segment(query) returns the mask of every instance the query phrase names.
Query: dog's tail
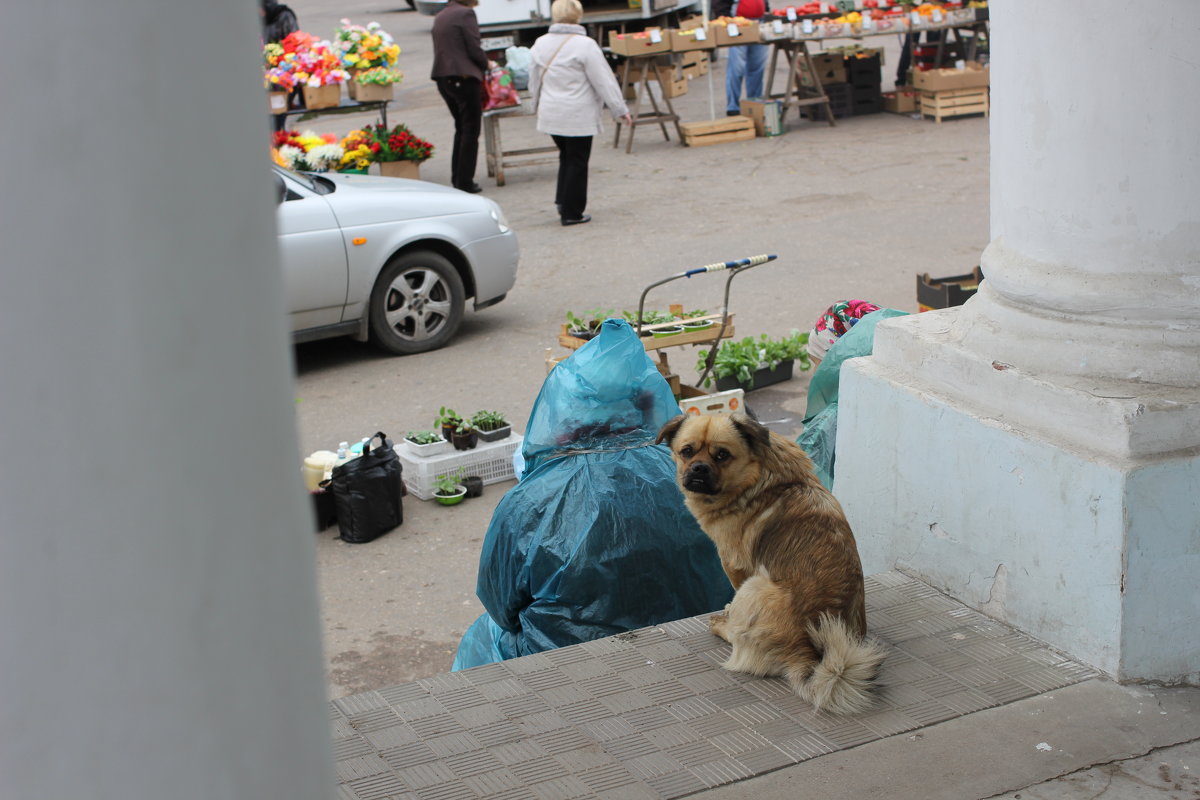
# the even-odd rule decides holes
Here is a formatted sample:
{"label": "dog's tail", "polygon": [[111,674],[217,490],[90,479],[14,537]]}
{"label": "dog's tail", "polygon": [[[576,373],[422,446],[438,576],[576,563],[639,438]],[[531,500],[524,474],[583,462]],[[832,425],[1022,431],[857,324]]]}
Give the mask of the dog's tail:
{"label": "dog's tail", "polygon": [[879,666],[886,654],[878,644],[861,638],[850,630],[842,618],[824,612],[817,622],[808,624],[808,632],[814,647],[823,654],[821,660],[815,664],[806,664],[801,669],[787,670],[787,677],[794,690],[818,710],[824,710],[834,714],[849,714],[864,711],[874,703],[872,691]]}

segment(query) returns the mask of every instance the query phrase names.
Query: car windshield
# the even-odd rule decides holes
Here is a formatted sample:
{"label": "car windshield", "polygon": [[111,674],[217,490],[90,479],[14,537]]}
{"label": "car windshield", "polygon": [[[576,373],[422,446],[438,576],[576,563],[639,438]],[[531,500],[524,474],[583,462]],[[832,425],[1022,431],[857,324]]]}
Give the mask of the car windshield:
{"label": "car windshield", "polygon": [[279,169],[291,178],[316,194],[324,195],[333,193],[336,189],[336,184],[331,180],[320,175],[308,173],[301,173],[281,167]]}

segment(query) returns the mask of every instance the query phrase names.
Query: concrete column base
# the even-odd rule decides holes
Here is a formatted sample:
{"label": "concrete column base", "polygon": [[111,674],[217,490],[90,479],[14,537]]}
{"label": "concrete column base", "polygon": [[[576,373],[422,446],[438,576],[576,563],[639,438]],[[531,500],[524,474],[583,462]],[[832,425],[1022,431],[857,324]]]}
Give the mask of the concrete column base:
{"label": "concrete column base", "polygon": [[[854,527],[866,574],[900,568],[986,614],[1015,626],[1122,681],[1200,682],[1200,591],[1200,450],[1191,445],[1200,399],[1196,390],[1134,384],[1103,386],[1049,382],[979,356],[954,341],[952,309],[890,320],[877,329],[875,356],[847,362],[841,376],[836,492]],[[1182,448],[1160,456],[1146,453],[1169,442],[1174,429]]]}

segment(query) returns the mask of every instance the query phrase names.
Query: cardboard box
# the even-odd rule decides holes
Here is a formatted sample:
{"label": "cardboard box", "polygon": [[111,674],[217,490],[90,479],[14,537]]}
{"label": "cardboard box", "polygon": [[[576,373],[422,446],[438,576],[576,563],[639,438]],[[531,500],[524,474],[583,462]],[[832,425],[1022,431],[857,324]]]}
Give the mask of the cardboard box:
{"label": "cardboard box", "polygon": [[394,99],[394,89],[392,84],[383,85],[379,84],[358,84],[355,99],[359,102],[372,102],[390,100]]}
{"label": "cardboard box", "polygon": [[700,15],[694,15],[680,19],[678,26],[679,30],[687,30],[704,27],[704,18]]}
{"label": "cardboard box", "polygon": [[285,91],[268,91],[268,101],[269,109],[272,114],[281,114],[285,112],[289,109],[289,92]]}
{"label": "cardboard box", "polygon": [[917,275],[917,298],[920,311],[948,308],[961,305],[977,292],[979,284],[984,278],[981,268],[977,266],[970,274],[933,279],[926,273]]}
{"label": "cardboard box", "polygon": [[893,113],[911,114],[916,111],[918,103],[918,93],[913,89],[906,87],[898,86],[895,91],[882,93],[884,110]]}
{"label": "cardboard box", "polygon": [[318,87],[303,86],[303,92],[305,107],[311,110],[336,107],[341,103],[341,84],[332,84]]}
{"label": "cardboard box", "polygon": [[815,86],[818,82],[822,85],[846,83],[846,72],[843,56],[839,53],[819,53],[811,56],[813,66],[816,71],[815,75],[810,73],[805,62],[800,61],[800,78],[803,86]]}
{"label": "cardboard box", "polygon": [[659,67],[657,77],[664,98],[674,98],[686,94],[688,90],[688,82],[686,77],[678,70],[673,67]]}
{"label": "cardboard box", "polygon": [[651,29],[659,31],[660,42],[655,43],[652,39],[649,30],[645,32],[621,34],[610,30],[609,39],[609,47],[612,52],[619,55],[634,56],[642,56],[670,52],[670,38],[668,32],[657,29]]}
{"label": "cardboard box", "polygon": [[985,88],[990,84],[990,74],[988,66],[973,62],[967,62],[965,70],[952,69],[913,70],[913,88],[926,92],[934,92],[958,89]]}
{"label": "cardboard box", "polygon": [[688,56],[684,56],[683,67],[683,77],[690,79],[708,75],[708,55],[701,53],[692,53],[691,58],[696,60],[688,60]]}
{"label": "cardboard box", "polygon": [[740,111],[743,116],[750,117],[754,122],[756,136],[776,136],[784,133],[782,118],[783,105],[782,101],[769,98],[755,98],[742,100],[740,106]]}
{"label": "cardboard box", "polygon": [[680,128],[683,133],[685,145],[695,147],[756,138],[753,120],[748,117],[737,115],[716,120],[681,123]]}
{"label": "cardboard box", "polygon": [[[762,42],[759,23],[754,21],[748,21],[743,25],[735,25],[731,23],[724,23],[710,22],[709,36],[714,39],[717,46],[728,46],[758,43]],[[730,35],[731,24],[737,35]]]}
{"label": "cardboard box", "polygon": [[760,24],[760,35],[763,40],[768,42],[794,39],[794,24],[782,18],[776,18],[776,19],[764,22]]}
{"label": "cardboard box", "polygon": [[[712,37],[708,35],[708,30],[702,27],[687,30],[689,31],[670,30],[670,49],[674,52],[683,52],[714,49],[716,45]],[[697,36],[696,30],[706,38],[701,39]]]}

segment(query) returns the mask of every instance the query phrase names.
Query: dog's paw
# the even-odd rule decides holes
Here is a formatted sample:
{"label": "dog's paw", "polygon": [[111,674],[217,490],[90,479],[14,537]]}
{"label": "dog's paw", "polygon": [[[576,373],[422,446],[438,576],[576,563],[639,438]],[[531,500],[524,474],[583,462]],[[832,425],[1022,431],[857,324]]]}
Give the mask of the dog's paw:
{"label": "dog's paw", "polygon": [[728,641],[726,630],[728,619],[728,613],[725,611],[713,614],[709,618],[709,623],[710,631],[719,637]]}

